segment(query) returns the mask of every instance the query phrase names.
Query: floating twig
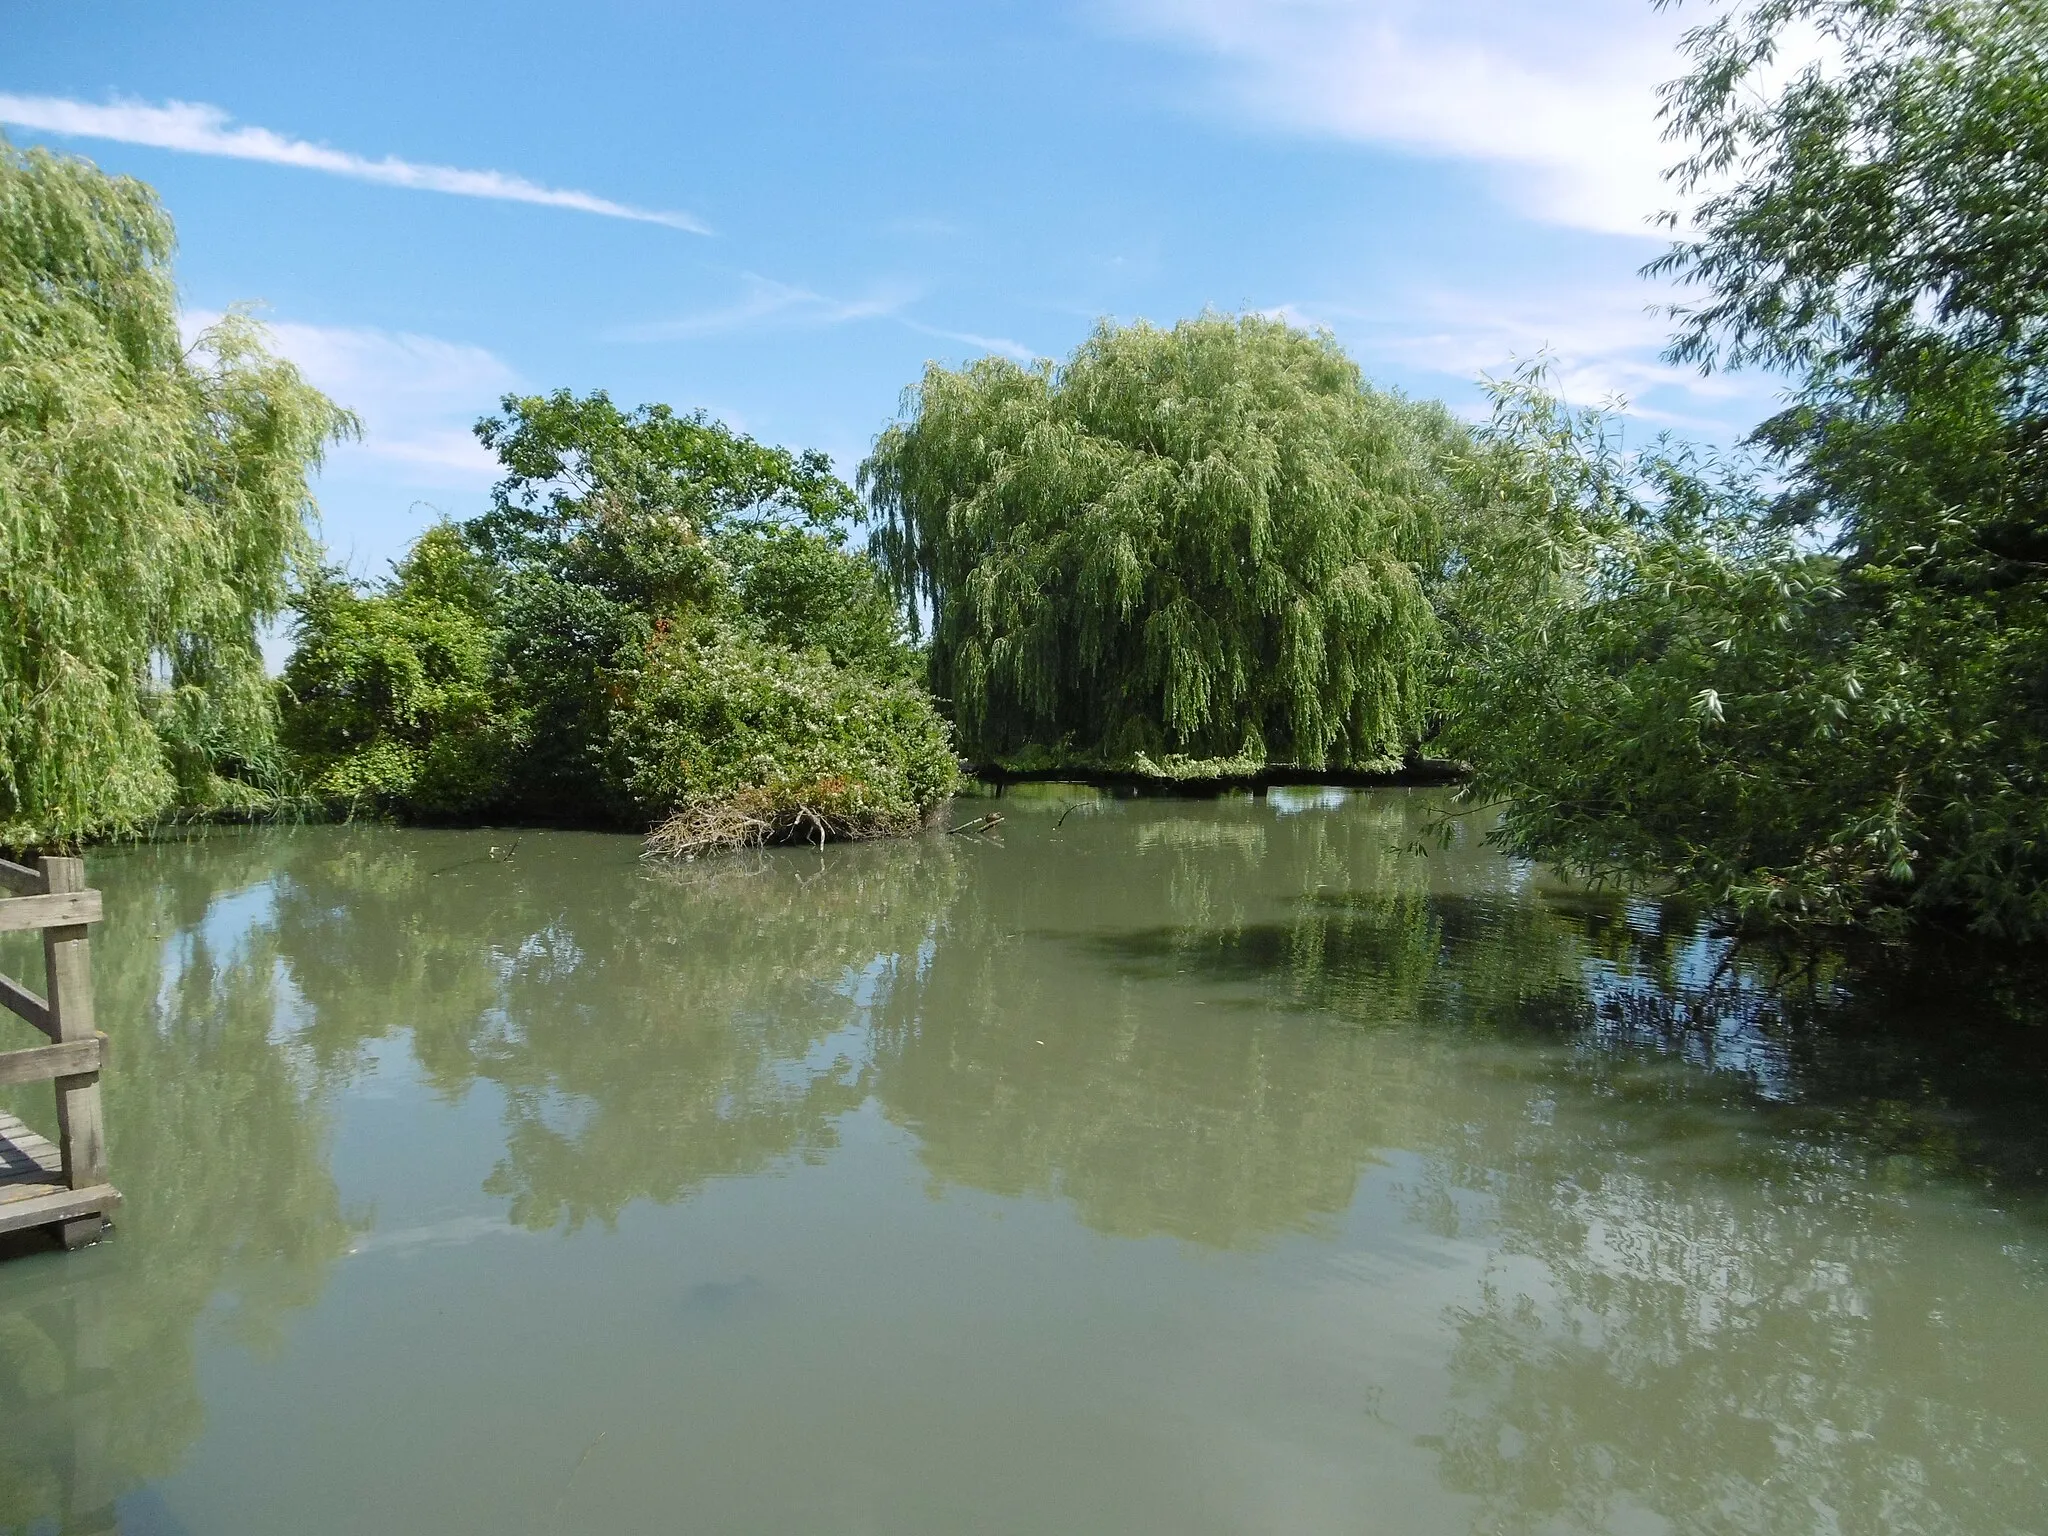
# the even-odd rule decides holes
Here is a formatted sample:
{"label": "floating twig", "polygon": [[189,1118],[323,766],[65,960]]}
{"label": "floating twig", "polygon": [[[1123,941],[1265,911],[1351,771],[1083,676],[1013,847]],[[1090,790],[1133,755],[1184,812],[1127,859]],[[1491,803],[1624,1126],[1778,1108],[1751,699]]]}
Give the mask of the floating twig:
{"label": "floating twig", "polygon": [[955,835],[972,831],[986,831],[1005,822],[1001,814],[992,812],[949,829],[949,835]]}
{"label": "floating twig", "polygon": [[576,1477],[581,1471],[585,1463],[608,1432],[607,1428],[601,1431],[586,1447],[572,1469],[559,1494],[550,1521],[550,1525],[557,1525]]}
{"label": "floating twig", "polygon": [[430,872],[430,877],[441,875],[482,862],[505,860],[510,859],[523,839],[517,839],[502,851],[494,846],[490,848],[483,854],[469,858]]}

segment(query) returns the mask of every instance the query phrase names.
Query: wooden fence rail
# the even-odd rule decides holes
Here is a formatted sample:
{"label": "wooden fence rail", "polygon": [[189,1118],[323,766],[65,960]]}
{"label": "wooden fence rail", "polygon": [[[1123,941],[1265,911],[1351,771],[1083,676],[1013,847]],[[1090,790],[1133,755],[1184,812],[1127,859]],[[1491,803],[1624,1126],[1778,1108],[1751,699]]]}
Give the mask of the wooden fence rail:
{"label": "wooden fence rail", "polygon": [[0,932],[42,931],[47,997],[10,978],[0,975],[0,1006],[39,1030],[52,1043],[0,1053],[0,1087],[51,1081],[55,1083],[58,1141],[53,1145],[14,1117],[0,1112],[0,1233],[35,1227],[52,1228],[67,1248],[96,1241],[121,1197],[109,1182],[99,1083],[107,1037],[95,1031],[88,926],[102,918],[100,893],[85,887],[82,860],[45,857],[35,869],[0,859],[0,887],[13,894],[0,897]]}

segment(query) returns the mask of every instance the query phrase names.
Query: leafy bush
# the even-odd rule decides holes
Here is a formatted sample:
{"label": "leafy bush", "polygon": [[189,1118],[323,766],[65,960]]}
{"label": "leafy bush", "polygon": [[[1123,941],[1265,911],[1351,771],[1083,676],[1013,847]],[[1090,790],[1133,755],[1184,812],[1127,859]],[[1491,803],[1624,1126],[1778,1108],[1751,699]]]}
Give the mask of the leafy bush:
{"label": "leafy bush", "polygon": [[736,816],[746,842],[802,836],[868,836],[911,829],[954,781],[945,727],[910,674],[917,664],[893,601],[872,562],[845,547],[845,520],[855,500],[817,458],[759,446],[705,419],[653,407],[622,413],[601,395],[506,400],[504,416],[478,426],[509,470],[484,517],[428,532],[381,590],[365,591],[331,579],[311,587],[300,605],[300,643],[284,678],[290,738],[322,792],[339,804],[413,817],[501,817],[645,827],[680,813]]}
{"label": "leafy bush", "polygon": [[636,805],[667,818],[653,839],[658,850],[687,854],[796,838],[863,838],[915,831],[929,808],[952,789],[957,775],[948,734],[919,688],[905,679],[887,682],[836,666],[820,652],[803,653],[714,630],[701,637],[664,637],[637,680],[632,700],[614,715],[612,739],[622,778]]}
{"label": "leafy bush", "polygon": [[[1664,878],[1759,916],[1883,925],[1937,918],[2028,941],[2048,935],[2048,272],[2038,258],[2048,193],[2048,39],[2037,7],[1922,0],[1757,0],[1731,7],[1688,35],[1695,69],[1667,93],[1670,125],[1694,146],[1680,185],[1715,188],[1660,268],[1695,286],[1672,357],[1710,367],[1763,364],[1790,379],[1791,401],[1754,434],[1760,465],[1725,473],[1656,451],[1629,461],[1603,453],[1598,429],[1528,392],[1507,401],[1494,446],[1528,466],[1498,487],[1554,537],[1496,562],[1467,608],[1507,620],[1465,667],[1453,730],[1479,766],[1482,788],[1509,801],[1509,836],[1523,851],[1635,878]],[[1833,41],[1821,60],[1770,80],[1788,27],[1815,27]]]}
{"label": "leafy bush", "polygon": [[464,564],[458,530],[443,525],[423,536],[385,594],[367,594],[330,573],[312,583],[299,599],[299,641],[284,673],[287,737],[313,792],[347,809],[447,817],[482,812],[499,799],[514,748],[495,684],[499,642],[482,582],[466,589],[448,578]]}
{"label": "leafy bush", "polygon": [[1497,391],[1497,413],[1484,441],[1505,451],[1490,465],[1499,499],[1525,505],[1470,540],[1446,602],[1459,643],[1448,659],[1450,713],[1443,742],[1477,766],[1471,796],[1504,804],[1500,836],[1512,850],[1626,884],[1673,884],[1696,897],[1758,916],[1839,922],[1867,912],[1912,879],[1915,854],[1898,788],[1915,755],[1896,691],[1904,677],[1859,630],[1841,560],[1800,546],[1740,461],[1720,464],[1668,446],[1623,455],[1599,413],[1567,411],[1528,376]]}

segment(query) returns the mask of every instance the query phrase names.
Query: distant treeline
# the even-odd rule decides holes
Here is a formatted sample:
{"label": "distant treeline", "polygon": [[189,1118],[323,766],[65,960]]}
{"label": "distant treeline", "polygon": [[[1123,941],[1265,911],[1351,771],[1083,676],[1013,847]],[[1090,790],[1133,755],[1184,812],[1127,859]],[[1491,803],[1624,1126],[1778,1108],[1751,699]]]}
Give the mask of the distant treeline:
{"label": "distant treeline", "polygon": [[[2048,540],[2043,494],[2048,441],[2048,27],[2036,7],[1907,0],[1749,0],[1687,34],[1691,71],[1664,95],[1689,222],[1655,270],[1687,287],[1671,357],[1704,367],[1762,366],[1787,382],[1786,405],[1731,455],[1664,442],[1623,454],[1608,420],[1560,401],[1539,365],[1497,380],[1484,426],[1371,387],[1332,338],[1252,315],[1099,328],[1065,363],[933,366],[849,488],[827,466],[656,405],[625,412],[601,394],[511,398],[476,430],[505,470],[486,515],[428,531],[386,581],[363,586],[322,567],[306,531],[306,473],[351,421],[231,319],[191,358],[177,344],[166,219],[147,188],[41,152],[0,152],[0,797],[0,843],[47,843],[132,831],[170,814],[264,814],[294,805],[413,818],[571,821],[655,829],[671,851],[908,830],[954,785],[956,752],[1002,767],[1177,774],[1392,767],[1420,751],[1463,758],[1513,850],[1600,877],[1684,891],[1755,920],[1902,927],[1936,920],[2032,940],[2048,927]],[[299,642],[280,685],[262,678],[255,635],[289,606]],[[1832,37],[1825,61],[1787,74],[1773,64],[1790,27]]]}

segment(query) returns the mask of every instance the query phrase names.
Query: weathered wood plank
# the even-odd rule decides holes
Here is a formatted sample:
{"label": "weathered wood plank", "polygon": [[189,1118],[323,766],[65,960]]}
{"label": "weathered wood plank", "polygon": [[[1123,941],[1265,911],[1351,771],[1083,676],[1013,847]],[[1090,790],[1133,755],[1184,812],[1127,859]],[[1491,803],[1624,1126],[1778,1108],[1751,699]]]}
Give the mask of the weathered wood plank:
{"label": "weathered wood plank", "polygon": [[27,1205],[33,1202],[46,1202],[53,1196],[61,1197],[75,1193],[60,1180],[22,1181],[0,1184],[0,1231],[10,1230],[4,1219],[10,1206]]}
{"label": "weathered wood plank", "polygon": [[[0,932],[9,932],[80,926],[102,921],[102,903],[99,891],[82,889],[47,894],[0,898]],[[63,863],[77,864],[76,860],[44,860],[44,864]]]}
{"label": "weathered wood plank", "polygon": [[54,1146],[21,1119],[0,1110],[0,1142],[10,1142],[19,1146],[26,1146],[49,1151],[54,1157]]}
{"label": "weathered wood plank", "polygon": [[40,874],[35,870],[11,861],[0,859],[0,885],[16,895],[26,896],[44,894],[47,889]]}
{"label": "weathered wood plank", "polygon": [[[58,1139],[66,1181],[76,1190],[107,1183],[107,1150],[97,1070],[56,1079]],[[89,940],[84,927],[45,929],[44,944],[51,1016],[59,1043],[96,1038]],[[92,894],[97,905],[97,892],[86,892],[83,862],[76,858],[43,857],[38,865],[53,897],[61,893]]]}
{"label": "weathered wood plank", "polygon": [[22,1181],[53,1182],[61,1179],[61,1159],[57,1147],[15,1117],[0,1112],[0,1184]]}
{"label": "weathered wood plank", "polygon": [[9,1009],[48,1036],[55,1038],[54,1027],[46,1000],[26,987],[4,975],[0,975],[0,1006]]}
{"label": "weathered wood plank", "polygon": [[109,1185],[103,1184],[76,1190],[60,1188],[30,1198],[0,1203],[0,1233],[70,1222],[96,1214],[105,1216],[119,1207],[122,1197]]}
{"label": "weathered wood plank", "polygon": [[12,1086],[99,1073],[102,1063],[104,1042],[97,1036],[91,1039],[61,1041],[55,1044],[15,1051],[0,1053],[0,1086]]}

